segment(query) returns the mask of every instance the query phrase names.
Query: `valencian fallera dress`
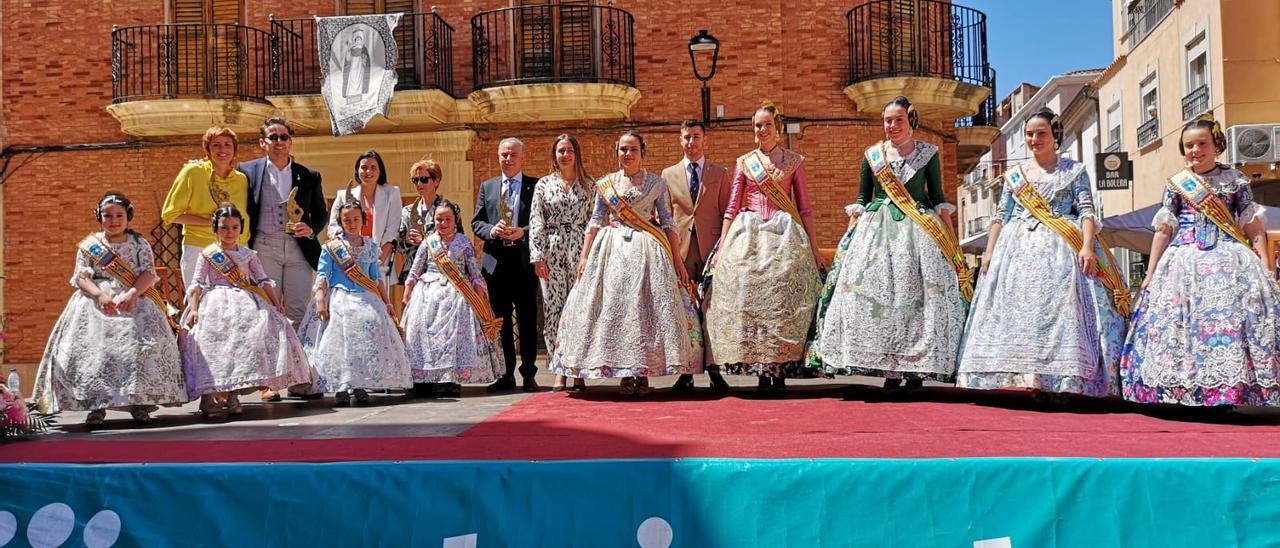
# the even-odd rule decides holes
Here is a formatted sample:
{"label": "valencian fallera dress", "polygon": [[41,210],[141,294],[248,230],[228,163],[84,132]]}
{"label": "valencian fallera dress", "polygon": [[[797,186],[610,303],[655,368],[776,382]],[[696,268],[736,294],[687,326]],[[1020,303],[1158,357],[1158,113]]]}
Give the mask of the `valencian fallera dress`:
{"label": "valencian fallera dress", "polygon": [[[706,300],[707,368],[731,374],[795,377],[811,376],[813,370],[803,367],[805,347],[819,293],[822,287],[809,239],[801,221],[772,203],[740,163],[735,170],[730,200],[724,219],[733,221],[717,247],[714,268],[710,269],[710,287]],[[777,147],[767,155],[771,169],[776,170],[779,186],[794,202],[802,219],[812,216],[802,155]]]}
{"label": "valencian fallera dress", "polygon": [[[1120,364],[1123,397],[1134,402],[1208,406],[1221,405],[1280,406],[1280,289],[1251,247],[1236,240],[1188,203],[1176,190],[1166,184],[1161,208],[1153,220],[1153,228],[1169,227],[1175,234],[1149,278],[1148,288],[1138,297]],[[1237,170],[1219,166],[1201,178],[1234,216],[1239,228],[1266,216],[1261,206],[1254,202],[1249,178]]]}
{"label": "valencian fallera dress", "polygon": [[[1058,393],[1073,393],[1099,397],[1119,395],[1117,366],[1126,331],[1125,319],[1117,311],[1110,292],[1099,277],[1086,275],[1080,267],[1076,250],[1059,234],[1042,223],[1014,198],[1011,186],[1005,181],[997,222],[1004,224],[992,252],[988,272],[979,279],[970,311],[960,360],[956,386],[977,389],[1029,388]],[[1030,183],[1049,206],[1054,216],[1072,221],[1083,233],[1083,219],[1096,219],[1089,179],[1084,164],[1061,158],[1052,172],[1039,172],[1039,178]],[[1095,253],[1101,263],[1105,256],[1099,241],[1095,240]],[[1025,163],[1023,169],[1032,174],[1032,163]]]}
{"label": "valencian fallera dress", "polygon": [[[860,190],[857,202],[848,208],[853,213],[863,211],[855,226],[843,236],[828,282],[819,301],[815,337],[811,343],[810,364],[821,363],[827,374],[860,375],[952,381],[967,308],[959,289],[956,272],[933,239],[890,200],[864,158],[861,165]],[[888,156],[889,165],[921,209],[938,223],[936,211],[955,211],[945,199],[937,146],[916,140],[914,150],[904,158]]]}
{"label": "valencian fallera dress", "polygon": [[[689,295],[681,286],[671,256],[663,245],[648,233],[631,228],[617,219],[598,190],[589,226],[600,228],[591,247],[585,267],[569,294],[561,316],[556,351],[550,364],[557,374],[578,378],[647,377],[701,372],[703,347],[699,319]],[[665,183],[658,175],[642,171],[633,179],[618,172],[609,175],[621,200],[625,200],[643,220],[657,218],[662,229],[673,230],[672,216],[666,202],[667,190]]]}

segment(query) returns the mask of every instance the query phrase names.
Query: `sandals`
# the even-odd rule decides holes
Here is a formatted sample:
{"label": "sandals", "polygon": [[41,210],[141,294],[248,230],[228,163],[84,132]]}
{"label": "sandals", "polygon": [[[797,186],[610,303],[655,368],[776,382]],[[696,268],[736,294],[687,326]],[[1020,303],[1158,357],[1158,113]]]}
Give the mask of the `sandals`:
{"label": "sandals", "polygon": [[85,420],[85,425],[90,426],[98,426],[103,424],[105,420],[105,409],[91,410]]}
{"label": "sandals", "polygon": [[620,382],[620,387],[619,394],[623,396],[630,397],[636,395],[636,381],[634,377],[623,377]]}

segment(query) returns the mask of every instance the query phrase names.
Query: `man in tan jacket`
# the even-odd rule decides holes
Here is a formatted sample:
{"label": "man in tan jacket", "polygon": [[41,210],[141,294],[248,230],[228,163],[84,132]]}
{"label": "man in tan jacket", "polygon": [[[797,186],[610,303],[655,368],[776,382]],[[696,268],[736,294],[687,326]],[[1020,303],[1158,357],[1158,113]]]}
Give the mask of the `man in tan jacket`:
{"label": "man in tan jacket", "polygon": [[[680,255],[691,278],[695,283],[700,282],[711,251],[721,235],[724,213],[729,203],[731,188],[730,174],[726,169],[709,163],[704,156],[706,129],[701,121],[687,120],[681,123],[680,140],[685,156],[681,161],[663,171],[662,176],[667,185],[677,233],[680,237]],[[679,378],[672,389],[678,392],[689,392],[693,390],[693,376],[685,374]],[[728,385],[719,373],[709,373],[712,391],[719,393],[728,391]]]}

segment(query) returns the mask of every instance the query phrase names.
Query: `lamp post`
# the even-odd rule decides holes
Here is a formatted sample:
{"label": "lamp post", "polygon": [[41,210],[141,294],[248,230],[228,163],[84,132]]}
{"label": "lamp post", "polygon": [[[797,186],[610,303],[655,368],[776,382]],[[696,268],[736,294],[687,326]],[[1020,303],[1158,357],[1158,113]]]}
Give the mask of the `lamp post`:
{"label": "lamp post", "polygon": [[[700,29],[696,35],[690,39],[688,47],[695,77],[703,83],[701,93],[703,122],[709,124],[711,120],[711,91],[708,85],[709,80],[715,75],[720,46],[719,41],[713,36],[708,33],[706,29]],[[700,66],[699,58],[703,59],[702,63],[704,66],[709,55],[710,66],[705,75]]]}

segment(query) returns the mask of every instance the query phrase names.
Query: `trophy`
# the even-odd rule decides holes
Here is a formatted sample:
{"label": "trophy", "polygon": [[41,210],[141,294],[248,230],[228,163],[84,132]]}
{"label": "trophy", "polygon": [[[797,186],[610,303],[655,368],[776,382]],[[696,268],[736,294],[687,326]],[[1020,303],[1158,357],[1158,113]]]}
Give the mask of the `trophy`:
{"label": "trophy", "polygon": [[[500,196],[499,205],[499,218],[507,221],[507,230],[509,231],[511,227],[515,226],[514,214],[507,204],[508,192],[504,190]],[[512,246],[516,245],[515,241],[504,238],[502,238],[502,246]]]}
{"label": "trophy", "polygon": [[287,235],[294,235],[294,225],[302,221],[304,210],[296,203],[296,195],[298,191],[298,187],[294,187],[291,191],[285,203],[285,210],[289,219],[285,223],[284,229]]}

